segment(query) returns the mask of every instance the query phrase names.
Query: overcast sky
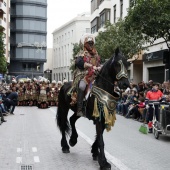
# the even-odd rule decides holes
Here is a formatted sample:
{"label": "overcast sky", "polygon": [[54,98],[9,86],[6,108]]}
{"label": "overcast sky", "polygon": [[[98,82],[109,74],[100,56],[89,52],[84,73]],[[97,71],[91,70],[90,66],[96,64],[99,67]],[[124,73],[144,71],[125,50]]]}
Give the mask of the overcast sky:
{"label": "overcast sky", "polygon": [[47,48],[52,48],[53,44],[52,46],[53,41],[52,40],[52,33],[53,31],[61,26],[74,18],[79,14],[83,13],[84,12],[90,12],[90,6],[91,0],[47,0],[48,5],[47,8]]}

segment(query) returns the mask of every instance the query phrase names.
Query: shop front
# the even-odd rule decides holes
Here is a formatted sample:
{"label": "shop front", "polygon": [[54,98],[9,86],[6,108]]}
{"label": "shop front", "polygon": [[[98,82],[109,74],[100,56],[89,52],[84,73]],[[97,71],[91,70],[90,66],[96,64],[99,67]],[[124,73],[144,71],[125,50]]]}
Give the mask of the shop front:
{"label": "shop front", "polygon": [[163,64],[163,52],[166,50],[160,50],[162,51],[157,51],[150,53],[144,54],[143,57],[143,80],[146,82],[150,81],[148,80],[153,80],[155,82],[163,83],[166,79],[166,75],[165,64]]}

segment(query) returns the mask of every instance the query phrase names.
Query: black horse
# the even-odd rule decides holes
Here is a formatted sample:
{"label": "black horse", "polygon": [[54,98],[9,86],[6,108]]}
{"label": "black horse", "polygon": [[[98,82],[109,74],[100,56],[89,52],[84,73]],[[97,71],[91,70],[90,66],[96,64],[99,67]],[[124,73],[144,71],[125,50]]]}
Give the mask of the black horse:
{"label": "black horse", "polygon": [[[85,107],[84,105],[86,116],[87,118],[94,121],[94,123],[96,126],[96,134],[97,132],[96,138],[92,146],[91,152],[92,154],[93,160],[98,160],[101,170],[111,169],[111,164],[107,162],[104,151],[104,146],[103,133],[105,129],[110,131],[111,126],[113,126],[115,119],[115,109],[117,101],[120,95],[114,91],[114,82],[117,81],[120,88],[125,88],[129,87],[129,83],[127,75],[127,67],[128,65],[126,60],[120,51],[116,49],[112,57],[107,61],[106,61],[101,70],[97,74],[90,94],[85,102]],[[69,82],[62,86],[59,94],[58,101],[58,108],[56,117],[58,126],[62,134],[61,145],[63,153],[69,153],[69,146],[74,146],[77,142],[78,134],[76,130],[75,125],[76,121],[80,118],[76,114],[76,106],[70,106],[71,98],[68,94],[68,92],[71,87],[72,82]],[[70,109],[75,113],[69,118],[69,122],[67,118],[69,109]],[[68,144],[66,137],[70,135],[69,145]]]}

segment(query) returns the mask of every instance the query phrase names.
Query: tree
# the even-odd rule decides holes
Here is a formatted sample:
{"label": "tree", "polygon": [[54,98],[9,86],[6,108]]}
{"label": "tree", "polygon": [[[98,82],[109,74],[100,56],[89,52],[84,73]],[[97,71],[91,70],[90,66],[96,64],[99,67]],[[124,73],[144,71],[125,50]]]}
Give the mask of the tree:
{"label": "tree", "polygon": [[102,59],[106,59],[111,57],[117,47],[119,47],[127,59],[132,57],[137,54],[141,52],[140,51],[144,49],[143,44],[144,42],[141,34],[138,34],[138,31],[134,31],[130,30],[127,32],[125,26],[125,22],[122,20],[121,20],[115,24],[107,23],[106,23],[105,27],[105,31],[99,32],[99,33],[96,38],[96,43],[95,45],[98,52]]}
{"label": "tree", "polygon": [[156,39],[163,38],[167,45],[169,49],[170,47],[170,43],[169,45],[170,39],[170,1],[168,0],[133,0],[133,6],[128,12],[128,14],[126,18],[125,16],[126,30],[132,30],[137,31],[142,34],[144,39],[148,42],[152,44],[153,44]]}
{"label": "tree", "polygon": [[83,44],[82,46],[81,41],[78,45],[78,43],[73,44],[73,59],[72,57],[70,64],[71,62],[70,67],[69,69],[72,71],[72,74],[75,69],[75,60],[77,56],[83,49]]}
{"label": "tree", "polygon": [[6,59],[4,55],[5,54],[4,41],[3,34],[4,33],[0,32],[0,73],[5,74],[7,70],[7,63]]}

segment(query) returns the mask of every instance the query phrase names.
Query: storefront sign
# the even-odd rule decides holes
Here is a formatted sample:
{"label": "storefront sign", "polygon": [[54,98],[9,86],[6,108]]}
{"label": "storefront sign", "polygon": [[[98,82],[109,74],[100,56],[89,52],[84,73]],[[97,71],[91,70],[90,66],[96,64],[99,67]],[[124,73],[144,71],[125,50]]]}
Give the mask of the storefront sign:
{"label": "storefront sign", "polygon": [[151,52],[153,53],[148,53],[143,55],[143,61],[147,62],[152,61],[159,60],[163,59],[163,51],[166,51],[164,50],[160,50],[162,51]]}

